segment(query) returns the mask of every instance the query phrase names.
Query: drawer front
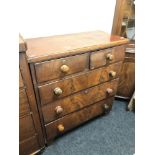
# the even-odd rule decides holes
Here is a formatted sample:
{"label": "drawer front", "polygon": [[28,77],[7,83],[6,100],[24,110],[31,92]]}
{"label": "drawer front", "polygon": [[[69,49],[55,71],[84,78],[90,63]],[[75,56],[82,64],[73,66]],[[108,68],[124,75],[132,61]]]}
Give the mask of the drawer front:
{"label": "drawer front", "polygon": [[23,81],[20,70],[19,71],[19,86],[21,89],[24,85]]}
{"label": "drawer front", "polygon": [[65,58],[58,59],[35,64],[36,76],[38,82],[44,82],[46,81],[65,77],[67,75],[83,71],[87,69],[88,69],[89,58],[88,53],[87,54],[83,54],[69,57]]}
{"label": "drawer front", "polygon": [[92,69],[107,65],[118,61],[122,61],[124,60],[125,52],[125,46],[119,46],[115,47],[102,50],[96,52],[92,52],[90,58],[90,68]]}
{"label": "drawer front", "polygon": [[27,96],[25,90],[26,89],[21,89],[23,90],[19,90],[19,112],[20,116],[27,114],[30,112],[30,109]]}
{"label": "drawer front", "polygon": [[101,101],[83,109],[74,113],[67,115],[66,116],[47,125],[44,127],[46,128],[47,140],[53,139],[57,136],[79,125],[99,115],[104,114],[105,110],[104,104],[105,105],[106,103],[109,107],[109,111],[111,109],[113,98],[109,98],[109,99]]}
{"label": "drawer front", "polygon": [[[41,100],[41,104],[46,104],[61,98],[72,94],[76,92],[80,91],[99,84],[110,80],[118,77],[120,73],[122,62],[119,62],[114,64],[107,66],[109,67],[105,67],[94,70],[71,77],[67,78],[63,80],[57,81],[50,84],[43,85],[38,87],[39,91],[40,98]],[[115,72],[116,74],[113,78],[111,75],[110,72]],[[57,88],[59,88],[61,92],[57,94]]]}
{"label": "drawer front", "polygon": [[33,137],[27,139],[19,143],[19,151],[20,155],[27,155],[35,152],[39,150],[40,148],[37,138],[37,136],[33,136]]}
{"label": "drawer front", "polygon": [[35,132],[34,123],[33,122],[32,115],[28,114],[30,115],[27,115],[23,117],[22,116],[19,120],[19,140],[21,141],[31,137],[34,136]]}
{"label": "drawer front", "polygon": [[[116,95],[115,94],[117,89],[118,79],[115,79],[115,80],[101,84],[97,86],[93,87],[65,98],[52,103],[42,107],[42,110],[45,123],[48,123],[65,115],[83,108],[90,105],[94,103],[102,100],[108,97]],[[111,90],[111,92],[108,92],[108,90]]]}

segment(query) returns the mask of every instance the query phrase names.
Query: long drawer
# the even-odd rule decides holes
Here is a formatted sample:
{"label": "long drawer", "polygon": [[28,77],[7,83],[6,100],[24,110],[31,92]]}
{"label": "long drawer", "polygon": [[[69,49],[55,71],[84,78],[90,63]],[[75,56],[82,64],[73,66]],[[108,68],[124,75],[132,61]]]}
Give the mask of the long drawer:
{"label": "long drawer", "polygon": [[73,56],[68,57],[54,60],[42,62],[40,63],[36,63],[35,66],[37,81],[38,83],[51,80],[64,77],[67,75],[80,72],[88,69],[89,67],[89,57],[87,52],[86,54],[84,54]]}
{"label": "long drawer", "polygon": [[[47,125],[45,125],[47,137],[47,140],[53,139],[59,135],[81,124],[99,115],[104,114],[106,108],[106,110],[110,110],[112,106],[113,97],[108,99],[104,100],[94,104],[81,110],[74,113],[72,113],[51,123]],[[105,105],[106,103],[106,107]]]}
{"label": "long drawer", "polygon": [[111,48],[106,49],[97,51],[98,52],[92,52],[90,56],[90,68],[92,69],[107,65],[111,64],[112,63],[119,62],[117,61],[122,61],[124,60],[125,52],[125,47],[123,44],[122,46],[118,46]]}
{"label": "long drawer", "polygon": [[42,110],[45,124],[46,123],[48,123],[65,115],[72,112],[76,111],[92,104],[99,101],[111,96],[113,96],[116,92],[118,81],[118,79],[114,79],[114,80],[96,86],[80,92],[72,95],[65,98],[49,104],[42,107]]}
{"label": "long drawer", "polygon": [[120,73],[122,62],[119,62],[114,64],[107,66],[109,67],[105,67],[90,71],[85,73],[81,73],[78,75],[72,76],[59,81],[53,82],[49,84],[38,86],[41,103],[42,104],[46,104],[61,98],[72,94],[82,90],[99,84],[113,79],[118,77]]}

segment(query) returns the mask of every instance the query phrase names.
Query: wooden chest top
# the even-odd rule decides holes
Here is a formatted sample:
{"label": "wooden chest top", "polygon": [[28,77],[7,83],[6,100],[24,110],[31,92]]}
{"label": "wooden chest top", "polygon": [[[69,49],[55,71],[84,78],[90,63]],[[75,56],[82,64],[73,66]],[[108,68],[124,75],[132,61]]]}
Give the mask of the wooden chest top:
{"label": "wooden chest top", "polygon": [[128,39],[122,38],[118,36],[110,35],[104,32],[100,31],[92,31],[94,32],[89,32],[79,33],[64,35],[60,35],[48,37],[35,38],[29,39],[26,40],[27,46],[27,57],[29,62],[35,62],[47,60],[54,58],[58,58],[67,56],[72,55],[79,54],[94,50],[106,48],[123,44],[128,43]]}

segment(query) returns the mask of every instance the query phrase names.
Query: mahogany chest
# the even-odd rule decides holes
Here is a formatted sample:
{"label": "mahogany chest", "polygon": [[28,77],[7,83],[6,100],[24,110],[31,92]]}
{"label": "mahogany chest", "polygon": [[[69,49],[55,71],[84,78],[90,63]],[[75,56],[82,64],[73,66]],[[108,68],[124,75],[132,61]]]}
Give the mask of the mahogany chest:
{"label": "mahogany chest", "polygon": [[62,134],[97,116],[108,113],[111,110],[113,99],[116,93],[122,63],[124,59],[125,45],[128,41],[127,39],[117,36],[113,36],[101,31],[96,31],[92,32],[89,32],[48,37],[26,39],[27,48],[26,52],[31,74],[37,102],[38,109],[41,121],[43,132],[47,143]]}

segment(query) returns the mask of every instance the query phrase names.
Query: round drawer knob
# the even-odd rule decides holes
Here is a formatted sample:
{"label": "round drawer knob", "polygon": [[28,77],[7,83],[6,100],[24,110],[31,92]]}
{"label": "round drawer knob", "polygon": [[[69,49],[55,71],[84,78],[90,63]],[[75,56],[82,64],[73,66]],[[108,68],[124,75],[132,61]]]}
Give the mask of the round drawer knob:
{"label": "round drawer knob", "polygon": [[116,76],[116,72],[112,71],[111,72],[110,70],[109,75],[114,78]]}
{"label": "round drawer knob", "polygon": [[62,124],[59,124],[58,127],[57,127],[59,132],[63,132],[65,128],[64,127]]}
{"label": "round drawer knob", "polygon": [[61,66],[61,70],[63,73],[67,73],[69,71],[69,67],[67,65],[63,65]]}
{"label": "round drawer knob", "polygon": [[109,110],[109,106],[106,104],[104,104],[104,108],[105,110]]}
{"label": "round drawer knob", "polygon": [[113,60],[113,55],[109,53],[110,54],[106,54],[108,55],[106,56],[108,60]]}
{"label": "round drawer knob", "polygon": [[54,94],[56,95],[60,95],[64,92],[60,89],[62,88],[56,87],[54,90]]}
{"label": "round drawer knob", "polygon": [[110,88],[107,88],[106,92],[109,94],[112,94],[113,92],[114,91]]}
{"label": "round drawer knob", "polygon": [[57,106],[55,109],[56,114],[61,114],[63,112],[63,108],[61,106]]}

